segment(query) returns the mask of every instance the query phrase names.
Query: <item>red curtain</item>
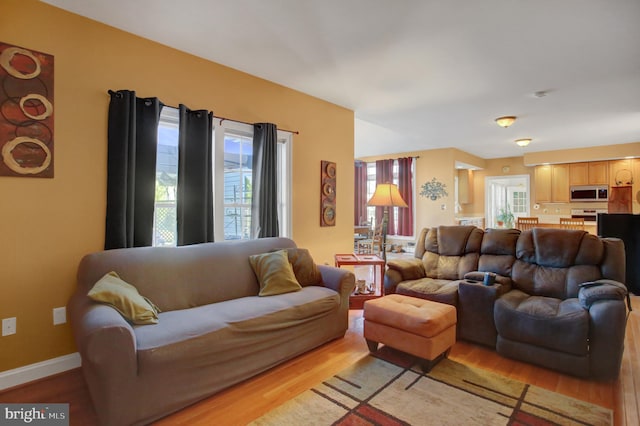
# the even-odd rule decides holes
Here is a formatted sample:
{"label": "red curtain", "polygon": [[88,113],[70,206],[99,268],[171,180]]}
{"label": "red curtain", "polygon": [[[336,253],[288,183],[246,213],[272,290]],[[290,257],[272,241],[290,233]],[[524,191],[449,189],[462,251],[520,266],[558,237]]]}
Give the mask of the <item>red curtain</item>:
{"label": "red curtain", "polygon": [[413,157],[398,158],[398,179],[399,177],[398,188],[401,196],[408,206],[408,208],[398,208],[398,225],[396,235],[407,236],[413,236],[413,184],[412,169]]}
{"label": "red curtain", "polygon": [[355,176],[354,183],[355,181],[354,225],[357,226],[367,222],[367,180],[367,164],[362,161],[355,161]]}
{"label": "red curtain", "polygon": [[[376,184],[385,183],[393,183],[393,168],[394,160],[390,159],[391,160],[376,160]],[[395,221],[394,208],[389,208],[389,220],[387,228],[387,235],[395,235]],[[376,207],[376,224],[381,224],[383,217],[384,207]]]}

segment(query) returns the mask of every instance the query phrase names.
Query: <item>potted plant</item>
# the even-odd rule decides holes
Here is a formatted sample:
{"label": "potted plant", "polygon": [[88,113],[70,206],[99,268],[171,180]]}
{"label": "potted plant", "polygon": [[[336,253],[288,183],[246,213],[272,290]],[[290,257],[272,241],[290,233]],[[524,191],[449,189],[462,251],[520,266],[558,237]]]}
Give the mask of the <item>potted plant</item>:
{"label": "potted plant", "polygon": [[512,228],[515,220],[514,216],[510,209],[509,204],[507,204],[505,208],[500,208],[497,216],[496,217],[497,224],[501,227]]}

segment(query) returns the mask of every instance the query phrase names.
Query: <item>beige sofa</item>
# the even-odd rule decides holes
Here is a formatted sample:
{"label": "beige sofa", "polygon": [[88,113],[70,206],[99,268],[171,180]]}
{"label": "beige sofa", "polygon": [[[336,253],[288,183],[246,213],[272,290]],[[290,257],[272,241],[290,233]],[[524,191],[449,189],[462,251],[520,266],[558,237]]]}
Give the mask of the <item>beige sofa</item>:
{"label": "beige sofa", "polygon": [[[618,376],[623,352],[627,310],[625,304],[626,296],[624,243],[618,238],[599,238],[584,231],[540,228],[520,232],[514,229],[481,229],[470,226],[441,226],[423,230],[416,244],[415,259],[389,261],[385,278],[385,293],[396,293],[449,304],[457,307],[458,338],[494,347],[499,354],[574,375],[602,380],[612,380]],[[484,286],[482,282],[485,273],[495,273],[495,285]]]}
{"label": "beige sofa", "polygon": [[[304,286],[298,291],[266,297],[258,297],[259,284],[248,259],[250,255],[297,247],[292,240],[283,238],[267,238],[250,241],[220,242],[173,248],[135,248],[104,251],[84,256],[79,267],[77,289],[68,303],[71,322],[84,373],[100,423],[107,425],[146,424],[329,341],[343,336],[348,327],[348,298],[355,285],[354,275],[346,270],[320,265],[321,284]],[[102,276],[114,270],[122,279],[136,287],[140,294],[148,298],[161,310],[157,325],[131,325],[111,306],[94,302],[86,294]]]}

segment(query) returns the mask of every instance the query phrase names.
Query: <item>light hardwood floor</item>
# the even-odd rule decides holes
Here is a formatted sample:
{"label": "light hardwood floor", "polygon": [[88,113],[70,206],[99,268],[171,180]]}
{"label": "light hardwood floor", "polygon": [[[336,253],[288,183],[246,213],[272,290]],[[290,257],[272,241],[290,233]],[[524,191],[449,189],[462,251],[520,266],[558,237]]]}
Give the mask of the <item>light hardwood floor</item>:
{"label": "light hardwood floor", "polygon": [[[350,311],[350,327],[344,338],[336,340],[240,384],[158,421],[157,425],[242,425],[247,423],[350,365],[368,353],[362,334],[362,310]],[[460,341],[451,349],[450,358],[570,396],[614,409],[616,425],[640,425],[639,403],[640,377],[640,297],[632,297],[632,303],[635,310],[629,315],[622,369],[618,380],[611,382],[601,383],[579,379],[527,364],[501,357],[490,349]],[[71,425],[93,425],[97,423],[80,370],[73,370],[37,382],[12,389],[0,393],[0,402],[70,402]]]}

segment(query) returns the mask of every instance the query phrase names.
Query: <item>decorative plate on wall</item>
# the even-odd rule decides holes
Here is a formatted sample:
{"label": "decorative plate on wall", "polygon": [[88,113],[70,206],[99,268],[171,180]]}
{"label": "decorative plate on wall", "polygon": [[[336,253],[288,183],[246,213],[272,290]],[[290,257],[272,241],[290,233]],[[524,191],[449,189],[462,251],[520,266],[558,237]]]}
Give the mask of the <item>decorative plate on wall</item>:
{"label": "decorative plate on wall", "polygon": [[336,164],[333,162],[325,161],[321,161],[321,209],[320,222],[321,226],[335,226],[336,210]]}

